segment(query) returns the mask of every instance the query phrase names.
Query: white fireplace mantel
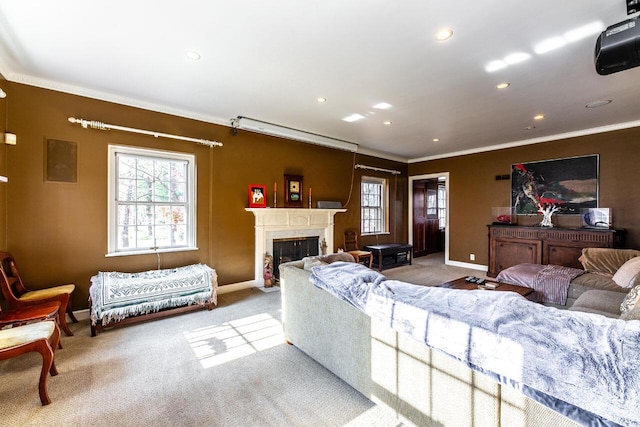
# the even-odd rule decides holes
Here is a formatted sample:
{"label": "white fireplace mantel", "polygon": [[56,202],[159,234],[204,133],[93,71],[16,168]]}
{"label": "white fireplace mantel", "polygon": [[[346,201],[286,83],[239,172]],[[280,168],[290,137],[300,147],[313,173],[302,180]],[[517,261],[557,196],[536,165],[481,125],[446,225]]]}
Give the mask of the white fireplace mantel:
{"label": "white fireplace mantel", "polygon": [[266,254],[273,254],[273,239],[284,238],[319,236],[319,242],[325,241],[328,248],[332,251],[334,246],[334,217],[336,213],[346,212],[346,209],[272,208],[248,208],[244,210],[254,213],[255,219],[255,280],[259,286],[263,286],[264,282],[263,276],[264,260]]}

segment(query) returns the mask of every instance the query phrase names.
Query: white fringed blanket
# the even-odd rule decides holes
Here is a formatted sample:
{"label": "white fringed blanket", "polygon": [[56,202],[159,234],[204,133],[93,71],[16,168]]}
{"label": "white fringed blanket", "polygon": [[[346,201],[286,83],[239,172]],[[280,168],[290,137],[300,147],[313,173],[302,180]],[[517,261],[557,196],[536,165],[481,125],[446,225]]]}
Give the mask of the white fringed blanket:
{"label": "white fringed blanket", "polygon": [[100,324],[104,326],[111,322],[116,322],[128,317],[155,312],[168,308],[172,308],[195,304],[217,304],[217,276],[216,271],[204,264],[195,264],[188,266],[170,269],[154,270],[137,273],[109,272],[100,272],[91,278],[90,296],[91,306],[91,319],[92,325]]}

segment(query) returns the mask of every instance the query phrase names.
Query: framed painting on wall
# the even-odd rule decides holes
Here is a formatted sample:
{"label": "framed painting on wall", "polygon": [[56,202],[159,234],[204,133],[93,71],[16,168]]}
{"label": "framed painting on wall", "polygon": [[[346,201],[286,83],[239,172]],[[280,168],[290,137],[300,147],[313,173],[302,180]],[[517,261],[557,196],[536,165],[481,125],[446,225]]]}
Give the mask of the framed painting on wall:
{"label": "framed painting on wall", "polygon": [[535,214],[542,208],[556,205],[558,214],[581,214],[581,209],[598,208],[598,179],[599,155],[589,155],[585,156],[514,164],[511,168],[511,205],[514,209],[516,214]]}
{"label": "framed painting on wall", "polygon": [[266,187],[265,185],[250,184],[248,188],[249,208],[265,208],[267,204]]}

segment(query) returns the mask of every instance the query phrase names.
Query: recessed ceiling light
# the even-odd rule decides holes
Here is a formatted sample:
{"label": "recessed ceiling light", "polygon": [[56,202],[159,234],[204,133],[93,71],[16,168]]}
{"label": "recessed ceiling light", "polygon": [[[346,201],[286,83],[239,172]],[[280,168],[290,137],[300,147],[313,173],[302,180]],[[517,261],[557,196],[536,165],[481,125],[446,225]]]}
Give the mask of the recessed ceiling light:
{"label": "recessed ceiling light", "polygon": [[438,142],[441,140],[438,138],[433,138],[432,141],[434,142]]}
{"label": "recessed ceiling light", "polygon": [[611,100],[598,100],[596,101],[592,101],[585,105],[586,108],[596,108],[604,106],[609,104],[613,101]]}
{"label": "recessed ceiling light", "polygon": [[504,82],[497,85],[496,86],[497,89],[504,89],[510,86],[510,83],[506,82]]}
{"label": "recessed ceiling light", "polygon": [[538,114],[534,116],[534,120],[541,120],[545,118],[546,117],[542,114]]}
{"label": "recessed ceiling light", "polygon": [[511,65],[519,63],[524,61],[530,58],[531,56],[530,54],[522,52],[517,52],[508,55],[504,58],[504,62],[507,64]]}
{"label": "recessed ceiling light", "polygon": [[384,125],[389,126],[393,123],[389,120],[387,120],[383,122]]}
{"label": "recessed ceiling light", "polygon": [[362,119],[365,118],[365,117],[360,114],[358,114],[356,113],[343,118],[342,120],[348,122],[354,122]]}
{"label": "recessed ceiling light", "polygon": [[5,91],[0,88],[0,98],[6,98],[7,95]]}
{"label": "recessed ceiling light", "polygon": [[323,97],[318,97],[317,100],[318,103],[323,103],[327,101],[327,99]]}
{"label": "recessed ceiling light", "polygon": [[198,60],[201,59],[201,55],[197,52],[193,51],[188,51],[187,53],[186,51],[186,56],[190,59],[194,60]]}
{"label": "recessed ceiling light", "polygon": [[545,40],[534,46],[535,53],[539,54],[543,54],[548,52],[562,47],[567,44],[566,40],[563,37],[557,36]]}
{"label": "recessed ceiling light", "polygon": [[392,107],[392,105],[385,102],[381,102],[376,104],[371,107],[377,109],[381,109],[385,110],[388,109]]}
{"label": "recessed ceiling light", "polygon": [[453,30],[447,28],[439,31],[435,34],[435,39],[438,41],[445,41],[451,38],[453,34]]}
{"label": "recessed ceiling light", "polygon": [[490,62],[485,66],[485,71],[489,72],[493,72],[507,67],[507,63],[505,61],[499,60],[495,60]]}
{"label": "recessed ceiling light", "polygon": [[569,31],[564,34],[565,39],[570,42],[574,42],[585,38],[594,35],[598,34],[604,30],[605,26],[602,22],[598,21],[573,29]]}

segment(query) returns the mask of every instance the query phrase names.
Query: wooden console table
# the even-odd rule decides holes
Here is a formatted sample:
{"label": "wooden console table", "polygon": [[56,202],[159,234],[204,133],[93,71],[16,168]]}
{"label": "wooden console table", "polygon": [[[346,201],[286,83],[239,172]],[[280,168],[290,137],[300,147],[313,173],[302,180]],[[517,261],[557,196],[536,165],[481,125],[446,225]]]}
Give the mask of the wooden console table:
{"label": "wooden console table", "polygon": [[532,226],[489,225],[489,263],[487,276],[496,277],[500,271],[512,266],[523,263],[544,264],[552,264],[576,268],[583,268],[578,259],[581,255],[583,247],[603,247],[607,248],[622,247],[624,231],[608,229],[587,229],[547,228]]}

